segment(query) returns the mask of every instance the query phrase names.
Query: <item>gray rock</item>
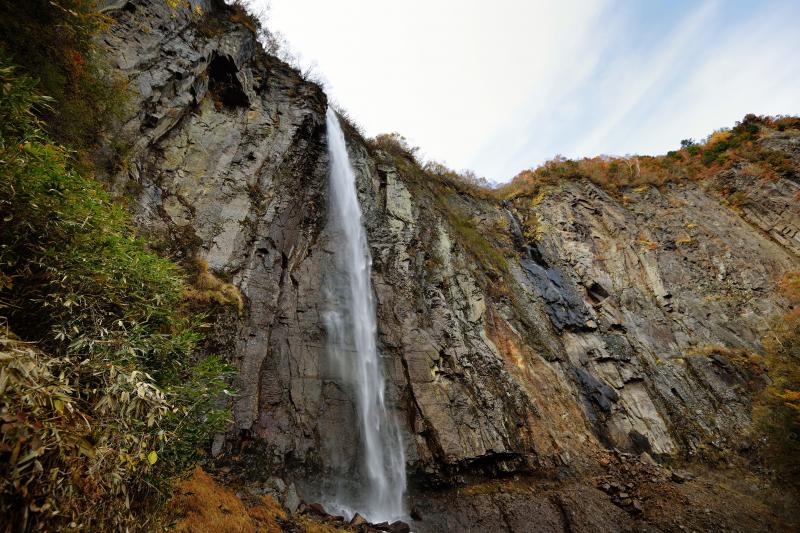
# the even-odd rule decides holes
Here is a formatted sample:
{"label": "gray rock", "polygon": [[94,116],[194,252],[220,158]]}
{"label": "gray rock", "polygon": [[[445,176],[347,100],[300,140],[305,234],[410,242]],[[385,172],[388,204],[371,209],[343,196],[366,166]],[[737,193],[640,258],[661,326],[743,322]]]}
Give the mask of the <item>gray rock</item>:
{"label": "gray rock", "polygon": [[[598,447],[615,447],[643,458],[694,454],[707,442],[730,443],[750,429],[750,398],[741,391],[750,378],[715,345],[756,350],[772,316],[784,311],[785,302],[774,296],[775,281],[785,270],[800,269],[800,209],[796,200],[798,184],[788,179],[760,180],[734,168],[703,184],[691,182],[631,193],[625,204],[586,181],[565,181],[550,188],[540,202],[522,196],[504,205],[456,194],[451,207],[472,220],[489,246],[513,246],[506,273],[477,261],[457,224],[441,213],[440,201],[387,153],[375,151],[354,133],[347,140],[373,258],[372,279],[377,302],[379,349],[387,378],[386,403],[400,422],[409,474],[434,483],[454,483],[464,474],[489,475],[531,471],[553,472],[590,467]],[[262,482],[274,477],[289,482],[283,502],[292,511],[320,479],[361,479],[359,440],[352,391],[332,373],[321,316],[326,310],[325,288],[333,276],[330,250],[335,244],[327,220],[326,95],[281,61],[264,53],[250,30],[228,20],[223,2],[207,1],[202,10],[219,20],[220,33],[204,31],[188,9],[171,10],[162,0],[138,0],[133,11],[105,2],[115,22],[102,40],[135,94],[118,131],[132,143],[126,170],[107,178],[113,189],[139,191],[132,208],[137,226],[179,258],[203,257],[213,272],[237,285],[244,298],[244,311],[220,315],[210,336],[216,351],[237,367],[232,428],[213,442],[212,456],[236,449],[239,475]],[[423,508],[430,529],[493,530],[503,519],[497,502],[475,496],[462,509],[469,528],[457,517],[435,517],[435,507]],[[514,511],[509,529],[524,530],[532,504],[501,494]],[[548,522],[541,529],[558,531],[564,519],[557,501],[537,501]],[[751,201],[739,211],[726,208],[719,187],[745,191]],[[800,147],[789,135],[763,141],[800,162]],[[598,511],[626,525],[629,515],[593,495]],[[589,531],[596,523],[577,506],[565,505]],[[536,241],[527,239],[523,221],[537,219]]]}
{"label": "gray rock", "polygon": [[275,477],[270,477],[264,482],[263,487],[264,491],[275,496],[278,500],[282,499],[286,490],[286,485],[282,479]]}
{"label": "gray rock", "polygon": [[695,476],[689,472],[684,470],[677,470],[672,472],[670,478],[673,482],[679,483],[683,483],[687,481],[693,480]]}
{"label": "gray rock", "polygon": [[358,513],[355,513],[352,519],[350,520],[349,525],[354,526],[359,526],[363,524],[367,524],[367,520],[362,516]]}
{"label": "gray rock", "polygon": [[283,501],[283,506],[290,512],[295,512],[300,505],[301,501],[299,497],[294,483],[291,483],[286,491]]}
{"label": "gray rock", "polygon": [[225,435],[221,433],[218,433],[214,435],[211,449],[211,453],[213,457],[218,457],[222,453],[225,441]]}

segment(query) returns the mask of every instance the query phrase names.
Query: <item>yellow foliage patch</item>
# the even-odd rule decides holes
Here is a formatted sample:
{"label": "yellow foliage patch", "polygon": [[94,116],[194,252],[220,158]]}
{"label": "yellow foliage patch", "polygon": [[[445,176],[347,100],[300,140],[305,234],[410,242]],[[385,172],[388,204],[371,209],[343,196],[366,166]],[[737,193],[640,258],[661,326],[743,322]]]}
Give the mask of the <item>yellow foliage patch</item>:
{"label": "yellow foliage patch", "polygon": [[536,207],[541,204],[544,199],[546,198],[548,191],[546,190],[541,190],[535,197],[531,199],[531,205],[532,207]]}
{"label": "yellow foliage patch", "polygon": [[731,135],[731,130],[719,130],[710,135],[706,144],[708,146],[712,146],[717,143],[730,139]]}
{"label": "yellow foliage patch", "polygon": [[800,402],[800,391],[787,390],[777,396],[787,402],[795,403],[796,402]]}

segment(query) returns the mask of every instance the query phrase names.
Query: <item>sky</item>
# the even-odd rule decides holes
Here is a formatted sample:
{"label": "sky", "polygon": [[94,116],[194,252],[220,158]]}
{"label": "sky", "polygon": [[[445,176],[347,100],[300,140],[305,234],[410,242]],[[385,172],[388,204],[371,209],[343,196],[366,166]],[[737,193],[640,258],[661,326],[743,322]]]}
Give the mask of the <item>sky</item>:
{"label": "sky", "polygon": [[506,182],[523,169],[535,167],[554,156],[587,157],[598,155],[662,154],[679,146],[681,138],[701,139],[717,129],[732,126],[747,113],[800,115],[800,1],[566,0],[553,1],[473,0],[253,0],[254,9],[267,7],[267,26],[283,34],[304,67],[313,66],[330,96],[371,136],[384,132],[400,132],[428,159],[442,162],[457,170],[469,169],[493,182]]}

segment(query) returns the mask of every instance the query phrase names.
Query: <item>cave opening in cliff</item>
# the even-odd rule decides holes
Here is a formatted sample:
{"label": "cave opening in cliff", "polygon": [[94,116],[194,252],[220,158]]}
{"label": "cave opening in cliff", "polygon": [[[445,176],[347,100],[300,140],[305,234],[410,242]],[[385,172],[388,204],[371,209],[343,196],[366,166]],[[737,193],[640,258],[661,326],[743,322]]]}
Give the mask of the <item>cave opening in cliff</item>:
{"label": "cave opening in cliff", "polygon": [[208,70],[209,80],[209,92],[212,97],[217,110],[222,110],[223,108],[232,109],[249,106],[249,100],[237,76],[238,69],[234,61],[230,56],[222,55],[215,55],[210,62]]}

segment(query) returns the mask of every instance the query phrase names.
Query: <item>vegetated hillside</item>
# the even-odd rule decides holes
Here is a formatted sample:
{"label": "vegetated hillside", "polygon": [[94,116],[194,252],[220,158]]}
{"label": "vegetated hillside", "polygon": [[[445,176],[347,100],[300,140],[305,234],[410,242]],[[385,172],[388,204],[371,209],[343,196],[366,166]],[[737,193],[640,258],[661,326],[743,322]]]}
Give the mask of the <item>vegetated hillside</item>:
{"label": "vegetated hillside", "polygon": [[[2,482],[0,493],[0,528],[4,531],[63,530],[113,530],[134,527],[155,528],[161,520],[157,512],[170,492],[171,480],[193,465],[210,435],[223,427],[230,413],[216,405],[232,369],[201,349],[203,321],[214,308],[199,300],[189,271],[154,253],[145,241],[138,238],[123,207],[111,201],[101,184],[91,177],[90,133],[99,135],[103,124],[88,125],[105,117],[96,107],[111,106],[108,82],[96,72],[103,59],[94,50],[93,37],[103,28],[100,15],[86,2],[31,2],[24,5],[2,5],[2,48],[0,54],[0,207],[2,218],[0,233],[0,447]],[[77,125],[70,122],[83,112],[91,112]],[[34,51],[29,49],[35,39],[39,47]],[[204,287],[221,294],[220,287]],[[72,106],[87,106],[80,113]],[[55,97],[41,93],[46,87]]]}
{"label": "vegetated hillside", "polygon": [[[3,84],[1,304],[8,330],[3,339],[3,511],[7,528],[63,527],[71,521],[96,531],[122,524],[151,530],[175,478],[199,459],[225,489],[200,472],[180,484],[168,509],[184,528],[316,530],[349,525],[298,506],[321,496],[334,477],[360,484],[360,451],[351,391],[329,371],[322,320],[333,242],[327,218],[326,96],[319,87],[259,46],[257,21],[241,8],[216,1],[133,0],[101,3],[102,15],[85,2],[44,3],[18,12],[19,36],[9,29],[14,5],[3,3]],[[365,140],[352,125],[345,127],[373,258],[373,282],[378,304],[378,341],[387,374],[387,401],[403,430],[415,531],[566,531],[789,528],[793,515],[798,429],[797,277],[800,248],[798,119],[747,117],[737,127],[664,156],[553,161],[494,191],[436,164],[421,165],[398,134]],[[117,111],[85,129],[67,119],[73,96],[93,108]],[[127,87],[124,104],[114,105],[94,85]],[[237,370],[223,395],[228,369],[211,356],[218,355]],[[35,54],[25,54],[38,33],[44,46]],[[44,102],[36,94],[46,88],[56,101]],[[700,477],[670,471],[687,466]]]}

